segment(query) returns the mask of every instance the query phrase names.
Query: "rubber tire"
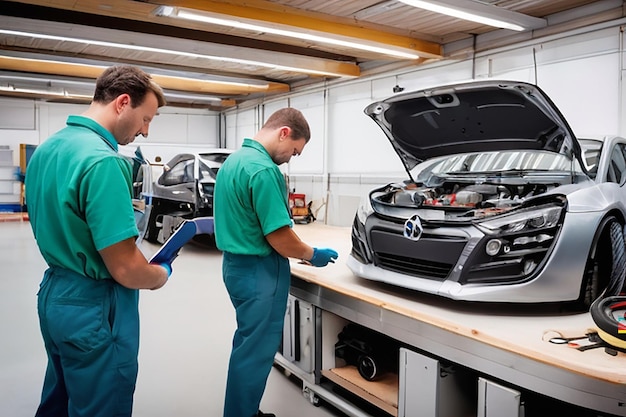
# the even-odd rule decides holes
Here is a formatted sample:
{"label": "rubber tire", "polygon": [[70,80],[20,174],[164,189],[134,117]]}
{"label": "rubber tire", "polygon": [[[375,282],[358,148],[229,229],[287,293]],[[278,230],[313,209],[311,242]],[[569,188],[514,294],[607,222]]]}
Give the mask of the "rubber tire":
{"label": "rubber tire", "polygon": [[617,296],[622,292],[626,275],[626,252],[624,238],[624,231],[621,225],[614,221],[610,226],[612,250],[612,258],[613,262],[611,274],[607,287],[603,295],[604,297]]}
{"label": "rubber tire", "polygon": [[[626,349],[626,333],[619,333],[619,322],[613,316],[613,310],[616,308],[626,308],[626,296],[610,296],[594,301],[590,309],[590,313],[593,320],[599,330],[598,334],[602,340],[611,345],[622,349]],[[626,322],[623,322],[622,329],[626,326]]]}
{"label": "rubber tire", "polygon": [[151,243],[158,243],[158,237],[160,229],[156,225],[156,219],[158,215],[157,208],[153,206],[150,214],[146,229],[145,240]]}
{"label": "rubber tire", "polygon": [[[585,270],[586,275],[581,290],[581,295],[579,299],[575,304],[575,308],[578,310],[588,311],[594,301],[605,296],[618,294],[613,294],[620,286],[620,281],[623,284],[626,271],[626,261],[624,236],[624,232],[620,223],[615,217],[609,217],[604,223],[599,239],[596,245],[594,258],[588,258],[588,265]],[[610,259],[607,259],[610,253]],[[607,268],[610,264],[610,270]]]}

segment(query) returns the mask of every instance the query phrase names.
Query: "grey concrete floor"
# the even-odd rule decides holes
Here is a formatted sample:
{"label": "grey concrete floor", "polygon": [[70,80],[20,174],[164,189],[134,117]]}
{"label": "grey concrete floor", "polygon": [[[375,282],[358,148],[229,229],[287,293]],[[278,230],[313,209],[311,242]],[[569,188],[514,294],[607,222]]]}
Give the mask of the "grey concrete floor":
{"label": "grey concrete floor", "polygon": [[[135,396],[134,417],[220,417],[222,412],[226,373],[232,335],[235,328],[234,312],[221,279],[221,255],[218,251],[187,244],[174,263],[172,276],[166,286],[156,291],[142,291],[140,298],[141,328],[140,367]],[[36,295],[41,278],[46,266],[39,253],[28,221],[0,222],[0,335],[0,417],[22,417],[33,416],[38,404],[46,363],[45,352],[40,334],[36,310]],[[278,417],[311,417],[338,416],[343,415],[328,406],[315,407],[301,394],[301,385],[288,378],[278,369],[273,369],[261,405],[263,411],[276,413]],[[140,246],[148,258],[159,246],[145,242]]]}

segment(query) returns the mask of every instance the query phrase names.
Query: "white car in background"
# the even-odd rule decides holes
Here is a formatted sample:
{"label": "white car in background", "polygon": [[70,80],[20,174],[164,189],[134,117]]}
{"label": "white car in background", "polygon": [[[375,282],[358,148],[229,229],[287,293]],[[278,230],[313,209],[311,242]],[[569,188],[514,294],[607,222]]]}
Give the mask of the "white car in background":
{"label": "white car in background", "polygon": [[[216,176],[219,169],[224,161],[233,151],[228,149],[212,148],[203,151],[177,154],[163,166],[163,173],[153,182],[151,201],[152,208],[147,223],[145,237],[146,241],[163,243],[179,223],[186,219],[191,219],[199,217],[213,217],[213,193]],[[204,234],[195,236],[194,240],[208,245],[214,245],[214,237]]]}

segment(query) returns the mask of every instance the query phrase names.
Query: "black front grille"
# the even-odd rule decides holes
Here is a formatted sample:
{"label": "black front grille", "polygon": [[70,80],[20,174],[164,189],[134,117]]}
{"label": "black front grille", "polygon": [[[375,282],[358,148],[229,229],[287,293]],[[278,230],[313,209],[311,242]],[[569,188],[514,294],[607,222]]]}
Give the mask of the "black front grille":
{"label": "black front grille", "polygon": [[418,241],[409,240],[402,235],[401,229],[396,230],[388,229],[374,229],[370,231],[371,246],[374,252],[375,264],[382,268],[403,274],[438,280],[445,280],[458,261],[468,240],[460,237],[442,236],[431,234],[426,231]]}
{"label": "black front grille", "polygon": [[447,277],[454,265],[455,264],[451,264],[434,262],[422,259],[407,257],[381,252],[376,252],[375,254],[378,266],[396,272],[409,275],[442,280]]}
{"label": "black front grille", "polygon": [[367,260],[366,255],[367,252],[365,248],[362,241],[352,233],[352,247],[351,254],[357,258],[361,263],[366,264],[371,262]]}

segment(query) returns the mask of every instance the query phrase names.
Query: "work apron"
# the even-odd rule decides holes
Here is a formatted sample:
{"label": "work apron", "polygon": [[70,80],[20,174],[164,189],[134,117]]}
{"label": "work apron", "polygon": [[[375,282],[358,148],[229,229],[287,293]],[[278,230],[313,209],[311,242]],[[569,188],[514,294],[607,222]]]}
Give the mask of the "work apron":
{"label": "work apron", "polygon": [[48,362],[40,404],[35,417],[116,417],[131,416],[138,365],[139,334],[138,291],[125,288],[111,279],[95,280],[65,269],[50,268],[45,272],[38,295],[38,310],[40,326],[48,357]]}
{"label": "work apron", "polygon": [[275,252],[265,257],[248,255],[239,255],[223,252],[223,276],[225,284],[236,312],[237,328],[233,338],[233,345],[229,365],[225,400],[224,417],[249,417],[256,416],[272,365],[281,340],[291,276],[290,272],[289,261]]}

